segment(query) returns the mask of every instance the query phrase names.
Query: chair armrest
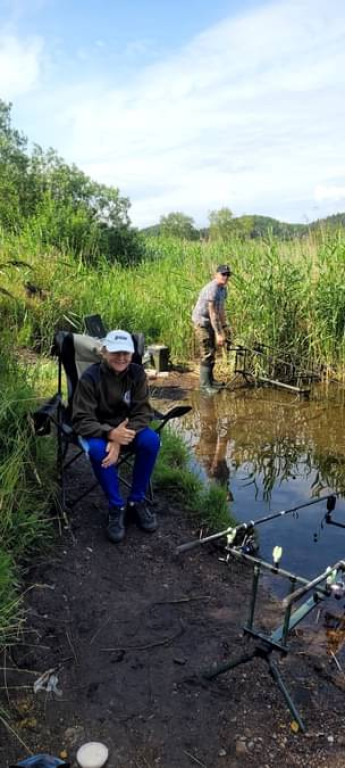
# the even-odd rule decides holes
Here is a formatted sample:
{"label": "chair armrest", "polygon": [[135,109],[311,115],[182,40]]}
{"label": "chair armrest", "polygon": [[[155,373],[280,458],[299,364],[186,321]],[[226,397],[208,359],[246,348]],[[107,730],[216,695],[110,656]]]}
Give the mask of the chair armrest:
{"label": "chair armrest", "polygon": [[158,433],[162,430],[166,423],[172,419],[181,417],[192,410],[192,406],[188,405],[184,406],[176,406],[169,410],[167,413],[163,414],[158,411],[154,411],[154,417],[160,422],[158,426],[155,431]]}

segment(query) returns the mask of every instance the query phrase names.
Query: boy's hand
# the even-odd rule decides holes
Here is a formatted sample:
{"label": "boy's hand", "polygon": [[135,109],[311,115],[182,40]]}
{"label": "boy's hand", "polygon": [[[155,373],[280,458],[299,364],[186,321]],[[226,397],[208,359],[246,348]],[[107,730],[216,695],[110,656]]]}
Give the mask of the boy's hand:
{"label": "boy's hand", "polygon": [[129,445],[135,437],[136,433],[134,430],[127,428],[128,418],[127,418],[122,422],[115,428],[111,430],[108,436],[109,440],[119,445]]}
{"label": "boy's hand", "polygon": [[116,464],[118,460],[120,451],[120,444],[110,441],[107,443],[106,450],[107,456],[103,459],[102,464],[102,468],[108,468],[111,466]]}

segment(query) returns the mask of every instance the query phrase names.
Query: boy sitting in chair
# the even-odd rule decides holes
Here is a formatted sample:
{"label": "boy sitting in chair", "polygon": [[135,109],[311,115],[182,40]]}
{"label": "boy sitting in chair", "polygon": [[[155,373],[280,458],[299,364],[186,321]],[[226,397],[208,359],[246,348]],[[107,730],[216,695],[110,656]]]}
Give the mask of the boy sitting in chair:
{"label": "boy sitting in chair", "polygon": [[[148,532],[154,532],[158,526],[156,516],[145,503],[145,495],[160,446],[160,436],[148,426],[152,418],[152,410],[149,400],[149,393],[145,370],[132,362],[134,348],[133,339],[127,331],[113,329],[102,341],[102,361],[90,366],[83,374],[78,383],[73,401],[72,423],[76,433],[80,436],[89,455],[94,472],[109,502],[109,520],[107,530],[108,539],[117,544],[124,539],[126,518],[134,517],[139,527]],[[126,506],[120,490],[117,463],[120,456],[127,449],[135,456],[131,488]]]}

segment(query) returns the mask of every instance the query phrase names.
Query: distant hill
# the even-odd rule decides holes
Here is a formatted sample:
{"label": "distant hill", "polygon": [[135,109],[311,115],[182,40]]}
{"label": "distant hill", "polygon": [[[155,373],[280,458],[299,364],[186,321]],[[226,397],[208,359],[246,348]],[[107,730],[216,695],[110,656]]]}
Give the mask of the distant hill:
{"label": "distant hill", "polygon": [[[310,231],[314,232],[320,229],[336,229],[340,227],[345,227],[345,213],[339,213],[305,224],[298,224],[283,222],[271,217],[256,215],[247,215],[233,218],[234,232],[239,235],[252,239],[259,237],[265,237],[270,234],[281,239],[289,239],[304,236]],[[156,224],[142,229],[141,233],[148,236],[160,236],[160,225]],[[206,227],[199,230],[195,230],[197,236],[208,239],[209,229]]]}
{"label": "distant hill", "polygon": [[345,227],[345,213],[339,213],[326,217],[327,218],[317,220],[311,223],[307,228],[313,230],[320,228],[328,228],[337,229],[340,227]]}
{"label": "distant hill", "polygon": [[238,222],[245,222],[248,226],[251,222],[250,236],[251,238],[262,237],[266,236],[270,233],[279,238],[287,239],[305,234],[308,230],[307,226],[303,224],[294,224],[283,222],[271,217],[256,215],[248,216],[239,217]]}

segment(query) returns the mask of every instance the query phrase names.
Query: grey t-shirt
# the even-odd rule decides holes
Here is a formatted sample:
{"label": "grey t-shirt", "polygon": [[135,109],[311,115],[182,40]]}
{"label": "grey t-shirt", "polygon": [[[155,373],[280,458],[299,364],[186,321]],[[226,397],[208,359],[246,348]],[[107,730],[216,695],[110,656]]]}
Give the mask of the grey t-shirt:
{"label": "grey t-shirt", "polygon": [[225,286],[219,285],[215,279],[204,286],[200,292],[197,302],[192,313],[192,320],[194,324],[205,327],[210,324],[209,303],[213,301],[217,315],[223,307],[227,297],[227,290]]}

